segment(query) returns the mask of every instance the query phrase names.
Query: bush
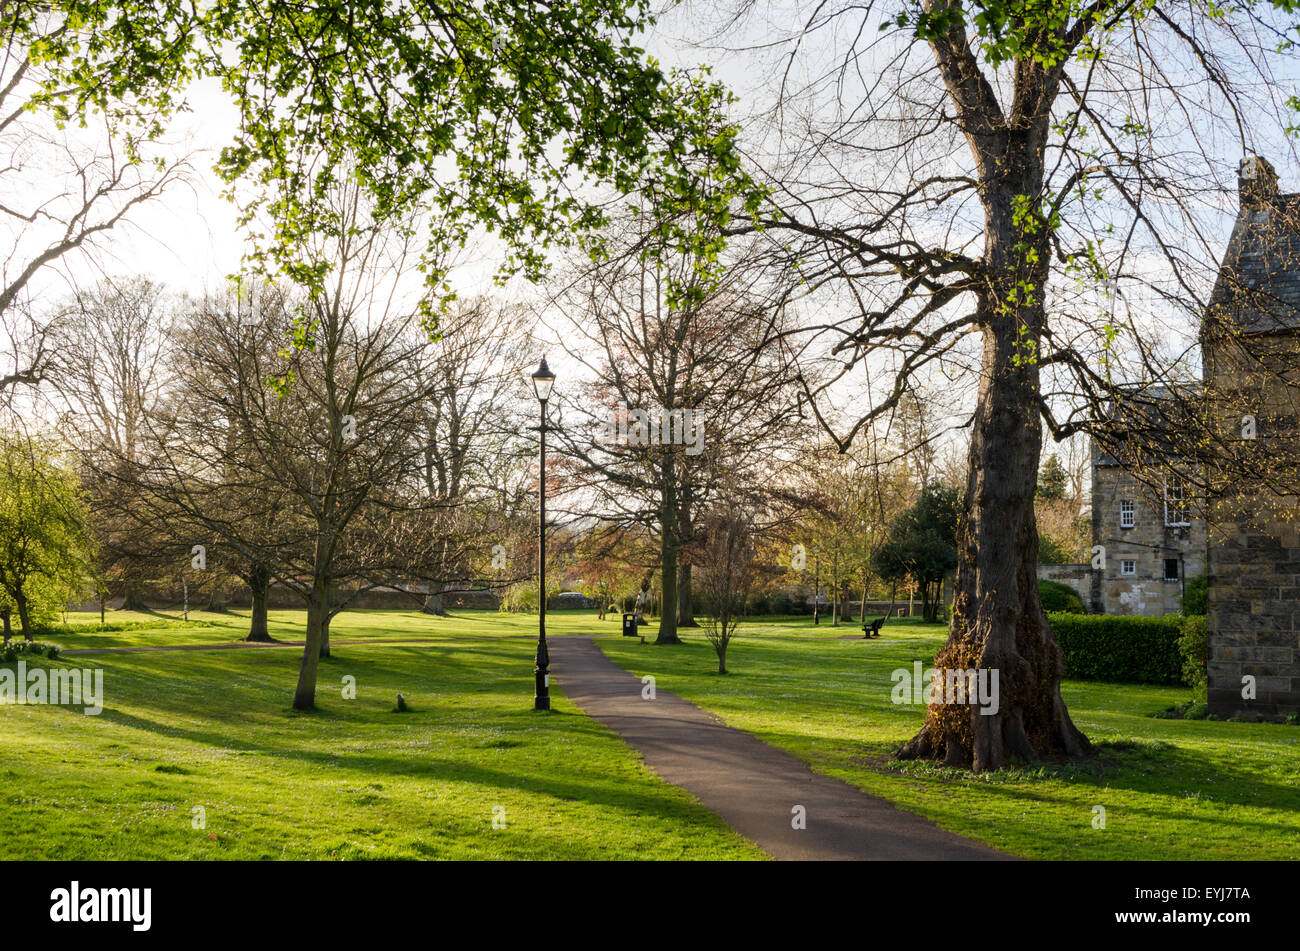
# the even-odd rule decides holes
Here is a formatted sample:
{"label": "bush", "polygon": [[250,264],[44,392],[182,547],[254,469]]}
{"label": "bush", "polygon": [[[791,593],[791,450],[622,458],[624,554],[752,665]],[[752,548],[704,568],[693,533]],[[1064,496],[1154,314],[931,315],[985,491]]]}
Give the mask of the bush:
{"label": "bush", "polygon": [[61,648],[56,644],[39,641],[29,642],[15,639],[4,645],[0,650],[0,662],[7,663],[14,663],[23,655],[47,658],[53,660],[58,658]]}
{"label": "bush", "polygon": [[1202,720],[1211,718],[1207,711],[1207,705],[1203,702],[1189,704],[1183,711],[1183,715],[1184,719],[1195,720]]}
{"label": "bush", "polygon": [[1179,684],[1183,682],[1183,661],[1178,647],[1181,630],[1180,619],[1175,616],[1159,617],[1121,616],[1054,613],[1049,615],[1053,634],[1063,650],[1066,676],[1075,679],[1156,684]]}
{"label": "bush", "polygon": [[1040,599],[1045,611],[1079,614],[1085,613],[1083,601],[1075,589],[1064,583],[1048,580],[1039,580],[1038,585]]}
{"label": "bush", "polygon": [[499,610],[503,613],[534,613],[538,611],[538,590],[537,586],[521,585],[515,585],[507,589],[500,601]]}
{"label": "bush", "polygon": [[1202,616],[1207,615],[1208,589],[1208,579],[1206,573],[1187,579],[1182,600],[1182,612],[1185,617]]}
{"label": "bush", "polygon": [[1183,620],[1178,641],[1178,648],[1181,659],[1184,682],[1192,686],[1194,695],[1197,700],[1204,702],[1207,698],[1208,625],[1205,616],[1189,616]]}

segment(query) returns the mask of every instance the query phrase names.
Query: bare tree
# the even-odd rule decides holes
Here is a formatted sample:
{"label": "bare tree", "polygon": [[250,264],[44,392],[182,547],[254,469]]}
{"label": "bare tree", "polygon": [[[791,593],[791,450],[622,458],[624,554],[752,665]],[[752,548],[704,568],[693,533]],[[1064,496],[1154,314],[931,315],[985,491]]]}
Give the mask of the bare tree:
{"label": "bare tree", "polygon": [[757,577],[752,524],[739,503],[732,496],[721,502],[702,519],[702,540],[699,546],[700,560],[699,581],[705,607],[704,633],[718,656],[718,674],[726,674],[726,652],[735,636]]}
{"label": "bare tree", "polygon": [[2,25],[0,59],[0,346],[7,348],[0,366],[0,398],[18,385],[35,386],[51,375],[57,350],[52,338],[52,318],[37,313],[31,302],[40,277],[53,273],[70,282],[69,263],[102,247],[104,237],[127,222],[133,212],[188,176],[189,157],[167,158],[151,148],[157,134],[143,133],[132,115],[128,139],[126,107],[91,118],[87,128],[75,131],[58,127],[43,94],[48,75],[38,58],[31,56],[32,37],[54,41],[64,30],[62,18],[53,12],[37,13],[38,27],[25,22],[20,31],[17,18]]}
{"label": "bare tree", "polygon": [[[519,437],[526,430],[525,411],[531,419],[531,394],[526,393],[526,373],[535,358],[525,309],[481,297],[455,304],[439,320],[437,340],[427,365],[420,370],[422,399],[419,438],[423,484],[429,498],[454,507],[465,524],[462,536],[476,530],[482,537],[511,550],[504,542],[515,536],[514,526],[534,508],[524,478],[525,461],[534,453]],[[452,550],[428,569],[434,577],[423,610],[434,615],[446,614],[442,594],[449,583],[468,580],[473,566],[451,560]],[[497,580],[514,579],[528,560],[511,556]]]}
{"label": "bare tree", "polygon": [[598,493],[606,519],[652,529],[659,536],[662,599],[657,643],[677,643],[682,600],[689,597],[691,560],[682,553],[693,537],[695,512],[711,505],[723,475],[737,484],[757,485],[769,482],[797,416],[795,366],[779,339],[787,315],[768,304],[770,272],[742,251],[727,261],[718,278],[699,278],[700,261],[687,254],[651,257],[646,250],[655,246],[653,216],[627,216],[610,228],[602,261],[580,264],[557,282],[556,302],[572,318],[572,330],[564,335],[569,354],[592,374],[560,434],[567,454],[577,461],[573,487]]}
{"label": "bare tree", "polygon": [[428,382],[429,338],[415,331],[419,309],[405,304],[399,286],[408,232],[372,218],[353,187],[341,186],[336,194],[340,226],[330,237],[335,264],[323,291],[272,300],[254,309],[214,299],[195,309],[180,332],[177,384],[169,408],[156,419],[134,479],[152,516],[172,522],[176,549],[203,558],[224,551],[303,597],[307,610],[306,638],[293,705],[300,710],[314,707],[318,660],[329,653],[329,621],[362,591],[421,579],[440,558],[461,559],[464,553],[445,551],[447,501],[430,497],[421,478],[422,445],[419,435]]}
{"label": "bare tree", "polygon": [[[1194,378],[1196,335],[1223,244],[1222,176],[1261,138],[1280,144],[1289,119],[1273,69],[1287,24],[1266,7],[1219,8],[1110,2],[1037,7],[929,0],[901,12],[875,4],[826,3],[788,21],[790,45],[767,44],[783,61],[770,70],[777,100],[752,149],[769,174],[773,197],[767,210],[736,225],[736,234],[762,229],[800,271],[790,295],[834,302],[831,319],[807,325],[847,374],[865,369],[894,381],[886,394],[844,428],[826,427],[841,447],[895,407],[913,380],[965,378],[975,385],[953,620],[937,668],[1000,668],[1003,700],[997,715],[981,715],[975,706],[931,705],[922,730],[900,753],[982,770],[1049,755],[1081,756],[1092,750],[1060,699],[1061,656],[1037,597],[1034,496],[1044,423],[1054,438],[1112,432],[1110,404],[1152,398]],[[830,385],[808,396],[824,404]]]}

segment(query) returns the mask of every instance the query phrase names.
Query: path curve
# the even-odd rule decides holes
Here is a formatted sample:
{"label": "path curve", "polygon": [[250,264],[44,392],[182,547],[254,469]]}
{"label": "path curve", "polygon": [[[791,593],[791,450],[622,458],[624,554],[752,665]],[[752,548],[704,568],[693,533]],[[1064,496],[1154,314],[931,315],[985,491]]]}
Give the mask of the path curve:
{"label": "path curve", "polygon": [[[642,699],[642,681],[610,661],[589,636],[568,635],[549,640],[553,677],[568,698],[642,754],[647,765],[665,780],[688,791],[773,858],[792,860],[982,860],[1014,858],[951,832],[839,780],[817,774],[803,761],[741,730],[726,726],[719,718],[666,691],[657,689],[654,701]],[[793,807],[804,806],[806,829],[792,828]]]}

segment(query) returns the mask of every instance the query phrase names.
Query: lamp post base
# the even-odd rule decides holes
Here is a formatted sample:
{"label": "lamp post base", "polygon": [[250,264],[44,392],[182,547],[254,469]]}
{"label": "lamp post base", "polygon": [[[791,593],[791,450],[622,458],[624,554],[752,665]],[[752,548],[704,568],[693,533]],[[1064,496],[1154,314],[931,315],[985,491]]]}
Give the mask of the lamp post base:
{"label": "lamp post base", "polygon": [[534,710],[551,710],[549,692],[549,674],[538,670],[535,675],[535,687]]}

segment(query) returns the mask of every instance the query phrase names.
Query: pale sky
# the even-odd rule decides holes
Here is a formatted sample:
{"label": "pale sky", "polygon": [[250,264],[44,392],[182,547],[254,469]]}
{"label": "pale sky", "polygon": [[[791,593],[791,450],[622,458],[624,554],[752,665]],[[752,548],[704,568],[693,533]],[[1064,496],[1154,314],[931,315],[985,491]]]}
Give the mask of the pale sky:
{"label": "pale sky", "polygon": [[[189,89],[190,112],[178,118],[169,135],[179,151],[198,150],[192,184],[175,187],[166,198],[134,212],[131,225],[118,230],[97,254],[94,267],[72,258],[65,270],[78,281],[93,281],[98,272],[147,275],[179,291],[199,293],[222,286],[226,276],[237,270],[244,247],[235,225],[235,208],[220,196],[221,185],[210,169],[218,150],[230,141],[236,120],[235,110],[215,81],[207,81]],[[738,114],[761,113],[771,108],[773,83],[780,75],[773,67],[793,45],[788,41],[743,53],[723,51],[707,44],[708,24],[701,21],[701,15],[717,16],[715,4],[687,3],[663,18],[643,44],[667,66],[712,63],[715,77],[728,83],[741,99]],[[492,254],[480,248],[452,277],[457,289],[464,295],[491,290]],[[52,268],[36,285],[40,297],[48,299],[67,295],[67,280]],[[1284,190],[1300,190],[1300,174],[1285,155],[1274,155]],[[776,36],[759,12],[748,23],[744,34],[753,41]],[[546,347],[553,368],[563,376],[570,367],[558,347]],[[780,16],[786,28],[798,10],[812,7],[795,2]],[[515,296],[527,295],[531,290],[521,283],[508,291]],[[1231,223],[1231,209],[1225,207],[1223,240]]]}

